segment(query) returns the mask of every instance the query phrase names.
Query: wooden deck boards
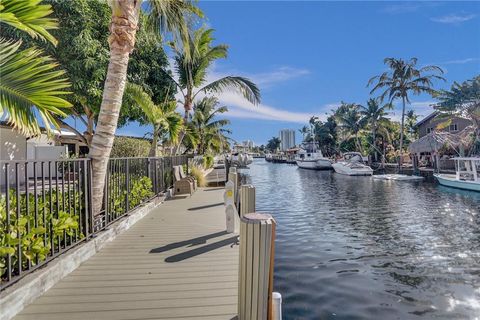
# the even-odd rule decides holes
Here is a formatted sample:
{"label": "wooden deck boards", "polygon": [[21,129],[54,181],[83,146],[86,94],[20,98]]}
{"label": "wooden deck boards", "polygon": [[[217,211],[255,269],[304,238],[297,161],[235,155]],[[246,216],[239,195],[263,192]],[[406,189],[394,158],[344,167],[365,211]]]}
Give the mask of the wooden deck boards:
{"label": "wooden deck boards", "polygon": [[71,319],[91,320],[116,319],[196,319],[234,319],[237,310],[238,262],[238,248],[237,239],[234,235],[225,233],[225,220],[223,202],[223,190],[219,188],[199,189],[193,196],[165,202],[86,262],[20,313],[14,320],[33,319],[64,320]]}

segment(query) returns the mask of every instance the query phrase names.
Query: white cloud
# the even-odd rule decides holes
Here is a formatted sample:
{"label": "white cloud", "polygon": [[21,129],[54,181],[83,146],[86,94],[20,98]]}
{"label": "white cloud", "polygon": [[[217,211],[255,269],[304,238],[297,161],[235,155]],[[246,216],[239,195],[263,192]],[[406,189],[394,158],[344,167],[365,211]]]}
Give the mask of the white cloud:
{"label": "white cloud", "polygon": [[288,67],[289,66],[284,66],[270,72],[248,75],[246,76],[252,79],[259,87],[266,87],[276,83],[287,81],[307,75],[311,72],[307,69]]}
{"label": "white cloud", "polygon": [[430,18],[431,21],[440,23],[449,24],[457,24],[468,21],[476,17],[476,15],[472,14],[450,14],[444,16],[434,17]]}
{"label": "white cloud", "polygon": [[480,58],[467,58],[463,59],[453,60],[443,62],[440,64],[464,64],[477,61],[480,61]]}
{"label": "white cloud", "polygon": [[[225,114],[226,117],[237,118],[260,119],[264,120],[277,121],[296,123],[304,123],[308,121],[312,115],[311,113],[297,112],[288,111],[280,108],[264,104],[260,104],[256,106],[247,101],[240,95],[234,92],[225,92],[217,95],[219,102],[229,108],[229,112]],[[283,66],[269,72],[254,74],[246,74],[238,71],[226,72],[219,72],[214,64],[208,73],[206,83],[211,82],[228,75],[241,75],[247,77],[257,84],[261,89],[268,86],[287,81],[309,74],[310,72],[305,69]],[[183,98],[181,93],[177,92],[176,99],[182,102]],[[183,114],[183,108],[180,104],[177,111]],[[202,98],[205,94],[201,93],[196,98]]]}
{"label": "white cloud", "polygon": [[230,92],[226,92],[219,95],[220,102],[228,106],[230,110],[227,116],[240,118],[261,119],[275,121],[298,123],[306,123],[312,115],[311,113],[297,112],[288,111],[286,110],[264,104],[260,104],[256,106],[247,101],[242,97],[235,93]]}
{"label": "white cloud", "polygon": [[440,3],[431,1],[424,1],[422,2],[418,1],[412,2],[414,1],[403,1],[405,2],[390,4],[385,6],[381,11],[385,13],[392,14],[403,14],[415,12],[419,11],[420,9],[427,8],[436,7],[440,5]]}
{"label": "white cloud", "polygon": [[[406,106],[406,112],[409,110],[413,109],[419,116],[418,120],[420,120],[432,113],[434,110],[432,106],[437,102],[433,101],[416,101],[418,102],[413,102],[409,105]],[[396,103],[393,110],[389,111],[389,118],[390,118],[394,121],[401,121],[402,111],[402,107],[401,103]]]}

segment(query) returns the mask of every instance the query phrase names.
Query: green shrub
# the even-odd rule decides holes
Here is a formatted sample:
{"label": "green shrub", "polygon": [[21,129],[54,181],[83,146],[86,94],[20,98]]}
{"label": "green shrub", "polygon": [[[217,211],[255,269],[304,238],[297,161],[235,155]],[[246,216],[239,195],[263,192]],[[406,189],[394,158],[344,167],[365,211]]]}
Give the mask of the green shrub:
{"label": "green shrub", "polygon": [[[109,186],[110,190],[108,194],[109,196],[109,213],[114,214],[115,217],[125,213],[126,205],[126,198],[127,192],[125,182],[125,173],[114,173],[109,176]],[[130,176],[130,191],[128,194],[129,210],[133,209],[144,201],[149,199],[154,195],[153,190],[153,185],[151,179],[146,176]]]}
{"label": "green shrub", "polygon": [[110,157],[114,158],[117,157],[147,157],[149,153],[151,143],[147,140],[140,138],[124,137],[120,136],[116,136],[113,145]]}
{"label": "green shrub", "polygon": [[214,157],[211,155],[204,155],[203,158],[203,167],[206,169],[213,167],[214,161]]}
{"label": "green shrub", "polygon": [[[59,190],[45,191],[45,194],[39,193],[36,200],[33,194],[29,194],[28,201],[25,194],[20,195],[19,205],[15,190],[9,190],[9,212],[7,213],[5,196],[0,196],[0,274],[2,279],[6,270],[6,264],[7,254],[11,255],[12,266],[18,267],[18,246],[22,247],[21,252],[22,269],[26,269],[29,263],[34,265],[38,262],[44,261],[52,250],[52,243],[55,250],[59,247],[69,244],[68,237],[77,237],[81,240],[84,236],[79,229],[79,214],[82,209],[81,203],[82,195],[79,191],[72,190],[64,195]],[[20,216],[17,218],[17,203],[20,208]],[[7,231],[7,214],[9,219],[8,232]],[[37,204],[37,210],[35,213],[35,200]],[[60,209],[56,213],[57,204]]]}

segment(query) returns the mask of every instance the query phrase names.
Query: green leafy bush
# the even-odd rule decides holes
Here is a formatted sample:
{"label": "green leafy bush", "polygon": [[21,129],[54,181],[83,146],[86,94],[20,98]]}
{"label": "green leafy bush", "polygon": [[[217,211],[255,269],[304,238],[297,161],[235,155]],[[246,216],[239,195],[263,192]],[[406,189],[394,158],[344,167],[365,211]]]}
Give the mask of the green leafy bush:
{"label": "green leafy bush", "polygon": [[[0,198],[0,274],[2,279],[6,270],[7,257],[10,253],[13,268],[18,268],[19,258],[21,258],[22,269],[26,269],[28,264],[35,265],[45,260],[52,251],[57,251],[58,247],[70,244],[70,237],[76,237],[80,239],[84,237],[79,228],[79,214],[82,209],[81,202],[82,194],[75,190],[63,193],[55,190],[45,192],[45,194],[39,193],[36,200],[34,194],[29,194],[28,200],[26,194],[21,194],[18,200],[15,190],[9,190],[9,210],[7,214],[6,198],[3,194]],[[17,205],[20,209],[20,213],[17,217]],[[18,251],[19,244],[21,249],[21,257]],[[35,201],[37,205],[37,211],[35,211]],[[7,225],[7,215],[9,222]],[[57,213],[57,204],[59,209]]]}
{"label": "green leafy bush", "polygon": [[214,157],[211,155],[204,155],[203,158],[203,167],[206,169],[213,167],[214,161]]}
{"label": "green leafy bush", "polygon": [[126,137],[120,136],[116,136],[113,145],[110,157],[114,158],[117,157],[147,157],[149,153],[150,147],[150,142],[147,140],[139,138]]}

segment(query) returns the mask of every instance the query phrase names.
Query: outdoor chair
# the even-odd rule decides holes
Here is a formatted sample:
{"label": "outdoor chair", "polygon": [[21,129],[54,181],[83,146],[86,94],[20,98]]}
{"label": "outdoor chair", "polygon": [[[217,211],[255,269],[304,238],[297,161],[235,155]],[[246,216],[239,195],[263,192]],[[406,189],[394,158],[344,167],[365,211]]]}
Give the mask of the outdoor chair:
{"label": "outdoor chair", "polygon": [[198,188],[198,184],[196,179],[194,178],[196,177],[186,175],[183,169],[183,166],[179,165],[179,171],[181,179],[187,179],[193,182],[194,186],[194,190],[196,190]]}
{"label": "outdoor chair", "polygon": [[188,179],[182,179],[180,175],[180,170],[179,166],[175,166],[173,167],[174,179],[174,195],[184,194],[188,194],[192,195],[194,191],[194,182]]}

